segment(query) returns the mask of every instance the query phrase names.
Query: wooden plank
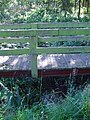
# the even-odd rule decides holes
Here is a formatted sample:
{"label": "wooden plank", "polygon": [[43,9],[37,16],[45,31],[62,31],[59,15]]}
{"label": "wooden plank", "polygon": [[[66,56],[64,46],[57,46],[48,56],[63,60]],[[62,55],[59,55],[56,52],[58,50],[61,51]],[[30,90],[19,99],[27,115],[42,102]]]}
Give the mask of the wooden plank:
{"label": "wooden plank", "polygon": [[[47,77],[60,76],[69,76],[73,74],[73,68],[69,69],[56,69],[48,70],[50,69],[46,70],[40,70],[39,72],[39,76],[42,77]],[[79,69],[80,68],[76,69],[76,75],[90,75],[90,68],[81,68]]]}
{"label": "wooden plank", "polygon": [[79,54],[76,56],[78,61],[79,60],[80,60],[80,64],[82,64],[81,68],[82,67],[89,67],[90,66],[89,63],[89,58],[86,57],[89,56],[90,58],[90,54],[88,53],[86,54]]}
{"label": "wooden plank", "polygon": [[39,29],[44,28],[42,29],[49,28],[90,28],[90,22],[57,22],[59,23],[55,22],[53,23],[38,23],[38,28],[41,28]]}
{"label": "wooden plank", "polygon": [[0,56],[4,56],[7,55],[5,56],[12,55],[17,55],[30,54],[30,49],[3,49],[5,50],[0,50]]}
{"label": "wooden plank", "polygon": [[90,35],[90,29],[87,28],[83,29],[76,29],[70,28],[72,29],[59,29],[59,36],[69,36],[72,35],[70,36],[83,35]]}
{"label": "wooden plank", "polygon": [[31,28],[34,29],[38,29],[38,23],[31,23]]}
{"label": "wooden plank", "polygon": [[[38,48],[38,46],[36,50],[37,42],[38,40],[37,35],[42,36],[61,36],[63,40],[66,40],[68,38],[69,40],[73,39],[74,40],[90,40],[90,25],[89,25],[86,23],[82,25],[82,23],[78,24],[80,23],[64,23],[58,24],[60,23],[45,24],[42,25],[46,28],[42,29],[41,30],[42,24],[41,25],[36,23],[37,24],[32,24],[25,27],[20,24],[19,28],[16,26],[5,26],[5,29],[8,29],[6,30],[1,30],[4,29],[1,24],[0,37],[3,37],[4,41],[8,41],[11,42],[15,39],[10,39],[6,37],[17,37],[17,38],[16,42],[18,39],[18,37],[23,37],[21,36],[27,37],[31,37],[30,45],[31,45],[29,49],[15,49],[9,50],[11,49],[0,50],[0,55],[17,55],[28,54],[32,54],[31,61],[31,65],[28,67],[31,68],[32,77],[38,77],[37,59],[37,54],[51,54],[68,53],[66,54],[73,53],[90,53],[90,47],[88,46],[80,47],[82,46],[75,47],[77,46],[72,47],[68,47],[52,48],[53,47],[49,48]],[[49,56],[47,60],[46,59],[47,65],[43,67],[46,69],[47,68],[49,69],[61,67],[58,65],[61,65],[59,60],[57,56],[57,60],[53,55],[47,55]],[[23,59],[23,61],[20,57],[20,60],[16,59],[16,61],[13,61],[17,63],[14,69],[24,69],[23,66],[26,63],[27,59]],[[75,63],[73,67],[80,66],[78,65],[83,66],[79,63]],[[72,62],[75,62],[76,59],[72,57]],[[62,64],[64,67],[66,62],[63,62]],[[27,42],[24,39],[22,41]],[[1,38],[1,42],[3,41],[2,38]],[[55,39],[53,38],[52,40],[54,41]],[[20,38],[19,41],[21,41],[22,40]],[[33,29],[29,29],[29,27],[31,28]],[[51,28],[55,28],[54,29],[50,29]],[[48,28],[50,28],[49,29],[45,29]],[[80,35],[79,36],[79,37],[76,36]],[[67,38],[64,37],[68,36],[67,37]],[[39,28],[41,29],[37,29],[38,28]],[[64,59],[62,60],[64,61]],[[57,28],[59,29],[56,29]],[[17,30],[14,30],[15,29]],[[44,63],[43,64],[44,66]]]}
{"label": "wooden plank", "polygon": [[90,35],[90,29],[86,28],[88,29],[41,29],[37,30],[39,29],[25,30],[7,30],[9,31],[4,30],[0,30],[0,37],[20,37],[25,36],[26,37],[35,36],[39,35],[37,36],[41,35],[39,36],[68,36],[73,35],[71,36],[75,35],[73,36],[78,35]]}
{"label": "wooden plank", "polygon": [[[37,28],[41,29],[44,28],[42,29],[55,28],[90,28],[90,22],[57,22],[59,23],[55,22],[53,23],[23,23],[15,24],[17,23],[13,24],[0,24],[0,29],[5,29],[3,30],[8,29],[33,29]],[[36,27],[37,26],[39,27]]]}
{"label": "wooden plank", "polygon": [[58,36],[59,34],[59,29],[38,29],[37,32],[38,37],[39,35],[42,36]]}
{"label": "wooden plank", "polygon": [[84,64],[85,66],[85,62],[83,65],[83,61],[82,56],[80,58],[78,55],[74,54],[72,54],[71,57],[73,63],[76,63],[72,65],[74,66],[73,67],[79,68],[84,67],[85,67]]}
{"label": "wooden plank", "polygon": [[37,58],[36,49],[36,45],[37,41],[36,43],[36,37],[31,37],[31,42],[32,40],[31,45],[31,73],[33,78],[37,78],[38,76],[37,63]]}
{"label": "wooden plank", "polygon": [[90,55],[88,54],[86,54],[85,57],[83,56],[85,60],[85,62],[86,64],[85,63],[86,67],[89,67],[90,65]]}
{"label": "wooden plank", "polygon": [[81,28],[76,29],[74,28],[69,28],[71,29],[67,28],[68,29],[38,29],[37,32],[38,37],[39,35],[42,36],[70,36],[83,35],[90,35],[90,28],[81,29]]}
{"label": "wooden plank", "polygon": [[72,47],[37,47],[36,53],[39,54],[69,54],[72,53],[70,54],[81,53],[90,53],[90,47],[88,46],[74,46]]}
{"label": "wooden plank", "polygon": [[[31,70],[31,55],[24,55],[23,58],[23,70]],[[24,56],[25,56],[25,57],[24,58]]]}
{"label": "wooden plank", "polygon": [[[38,68],[40,70],[44,69],[43,70],[51,69],[52,70],[59,69],[63,69],[78,68],[90,68],[90,54],[77,54],[79,55],[75,54],[77,55],[73,54],[74,55],[70,54],[54,54],[50,55],[40,55],[37,57],[38,65],[39,63]],[[31,56],[29,55],[22,55],[18,56],[8,56],[8,58],[7,60],[7,56],[3,57],[0,57],[0,61],[2,61],[2,64],[7,64],[7,66],[9,69],[6,68],[6,70],[10,71],[11,70],[31,70]],[[1,65],[0,68],[0,70],[2,70],[4,69],[1,69]],[[79,61],[78,59],[79,57]],[[6,62],[5,60],[6,58]],[[81,63],[82,62],[84,63]]]}
{"label": "wooden plank", "polygon": [[32,55],[31,62],[31,73],[33,78],[37,78],[38,76],[37,61],[37,55]]}
{"label": "wooden plank", "polygon": [[62,54],[57,54],[59,55],[55,54],[57,55],[53,54],[49,54],[51,55],[39,55],[37,59],[38,59],[38,63],[37,61],[38,64],[38,68],[41,69],[61,69],[59,68],[64,69],[62,68],[67,68],[67,64],[65,60],[64,59],[64,58]]}
{"label": "wooden plank", "polygon": [[72,64],[71,54],[63,54],[64,60],[65,60],[67,64],[67,68],[73,68],[73,64],[72,66],[73,62]]}
{"label": "wooden plank", "polygon": [[86,36],[82,35],[84,36],[77,35],[79,36],[65,36],[51,37],[40,37],[39,35],[38,40],[40,42],[53,42],[66,41],[90,41],[90,35]]}
{"label": "wooden plank", "polygon": [[47,69],[52,68],[52,64],[54,67],[54,63],[53,65],[51,60],[52,58],[52,56],[50,55],[41,55],[41,56],[40,60],[38,56],[38,64],[39,62],[38,67],[40,69]]}
{"label": "wooden plank", "polygon": [[[53,56],[57,64],[56,70],[57,69],[63,69],[67,68],[67,63],[65,59],[63,54],[55,54],[57,55],[54,54]],[[53,67],[52,69],[54,69]]]}
{"label": "wooden plank", "polygon": [[0,29],[5,29],[3,30],[8,29],[31,29],[31,24],[29,23],[25,23],[19,24],[15,23],[13,24],[0,24]]}
{"label": "wooden plank", "polygon": [[[67,61],[69,56],[70,61],[68,61],[68,68],[73,68],[71,67],[76,68],[90,68],[90,64],[89,57],[90,59],[90,54],[89,53],[87,54],[70,54],[70,57],[67,53],[66,58]],[[88,57],[89,58],[86,57],[87,55]]]}
{"label": "wooden plank", "polygon": [[7,66],[8,64],[9,70],[14,70],[16,68],[16,64],[19,60],[19,56],[8,56],[9,58],[6,62]]}
{"label": "wooden plank", "polygon": [[24,65],[22,64],[22,60],[21,57],[17,56],[16,57],[11,64],[13,66],[13,70],[21,70],[21,69],[20,65]]}
{"label": "wooden plank", "polygon": [[38,30],[23,30],[17,29],[19,30],[7,30],[9,31],[5,30],[0,30],[0,37],[5,37],[3,38],[8,37],[20,37],[24,36],[25,37],[36,36],[36,31]]}
{"label": "wooden plank", "polygon": [[[46,67],[48,63],[47,58],[48,60],[48,55],[38,55],[37,58],[37,65],[39,69],[44,69],[44,67]],[[50,58],[49,61],[50,63]]]}
{"label": "wooden plank", "polygon": [[[31,67],[30,60],[29,58],[31,58],[27,56],[29,55],[23,55],[18,57],[18,61],[14,67],[13,69],[15,70],[30,70]],[[27,68],[28,66],[28,69]]]}
{"label": "wooden plank", "polygon": [[18,78],[22,77],[25,78],[26,77],[30,77],[31,76],[31,72],[28,70],[22,70],[24,71],[20,70],[9,70],[11,71],[4,70],[2,71],[1,69],[0,73],[0,77],[3,78],[11,78],[20,77]]}
{"label": "wooden plank", "polygon": [[[80,55],[78,58],[78,54],[56,54],[57,55],[53,54],[51,55],[39,55],[38,58],[38,68],[41,69],[46,69],[44,70],[49,69],[59,69],[74,68],[80,68],[84,67],[82,68],[86,67],[86,62],[87,60],[84,61],[84,64],[83,62],[84,58],[82,58],[82,55],[85,57],[85,54],[79,54]],[[90,67],[90,64],[88,64],[88,67]],[[89,53],[88,56],[90,55]]]}
{"label": "wooden plank", "polygon": [[0,37],[5,37],[3,38],[8,37],[20,37],[24,36],[27,37],[39,35],[45,36],[46,35],[58,35],[58,29],[47,29],[43,30],[45,29],[41,29],[37,30],[39,29],[35,29],[29,30],[31,29],[27,30],[23,30],[17,29],[19,30],[7,30],[9,31],[5,30],[0,30]]}
{"label": "wooden plank", "polygon": [[0,43],[5,43],[3,42],[8,43],[20,43],[18,42],[23,43],[30,42],[30,38],[29,37],[27,38],[0,38]]}
{"label": "wooden plank", "polygon": [[[32,70],[30,69],[32,68],[27,66],[31,66],[31,56],[29,55],[22,55],[18,56],[14,55],[16,56],[3,56],[5,57],[1,56],[0,57],[0,61],[1,59],[0,64],[0,70],[10,70],[8,71],[13,70]],[[8,59],[7,60],[7,58],[8,58]],[[2,62],[1,63],[1,61],[2,61]],[[7,67],[4,67],[5,66]]]}

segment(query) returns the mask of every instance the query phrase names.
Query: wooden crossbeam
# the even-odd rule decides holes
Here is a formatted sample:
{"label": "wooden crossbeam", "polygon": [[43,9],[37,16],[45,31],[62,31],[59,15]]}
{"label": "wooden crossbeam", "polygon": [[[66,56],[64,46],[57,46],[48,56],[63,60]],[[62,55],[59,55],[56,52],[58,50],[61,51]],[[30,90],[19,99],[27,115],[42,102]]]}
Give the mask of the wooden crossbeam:
{"label": "wooden crossbeam", "polygon": [[0,24],[0,29],[5,29],[3,30],[8,29],[36,29],[34,28],[38,29],[36,28],[40,29],[44,29],[53,28],[51,29],[56,28],[90,28],[90,22],[58,22],[60,23],[55,22],[53,23],[30,23],[16,24],[18,23],[14,24]]}
{"label": "wooden crossbeam", "polygon": [[68,54],[86,53],[90,53],[90,47],[88,46],[69,46],[51,47],[38,47],[38,42],[50,42],[67,41],[86,41],[90,42],[90,22],[86,23],[88,22],[68,22],[65,23],[63,22],[61,23],[34,23],[16,24],[0,24],[0,44],[3,43],[15,43],[13,42],[20,43],[24,43],[28,42],[30,45],[30,47],[26,48],[22,48],[10,49],[6,48],[2,49],[1,47],[0,51],[0,55],[4,56],[5,55],[20,55],[27,54],[32,55],[31,64],[31,71],[32,77],[38,77],[37,60],[37,55],[42,54],[59,54],[63,53]]}

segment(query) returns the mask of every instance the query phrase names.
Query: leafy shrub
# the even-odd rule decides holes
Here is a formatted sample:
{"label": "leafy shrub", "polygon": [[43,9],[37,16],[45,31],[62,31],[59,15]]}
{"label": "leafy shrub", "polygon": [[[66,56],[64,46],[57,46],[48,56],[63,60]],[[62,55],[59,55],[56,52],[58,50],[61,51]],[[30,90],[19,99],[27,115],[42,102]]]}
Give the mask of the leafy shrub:
{"label": "leafy shrub", "polygon": [[57,13],[53,11],[54,12],[50,12],[46,11],[46,8],[39,6],[39,7],[35,9],[30,11],[31,12],[25,11],[23,12],[21,11],[17,13],[15,13],[11,20],[12,22],[17,23],[21,23],[28,22],[26,23],[41,22],[71,22],[75,21],[78,22],[76,21],[85,22],[89,22],[90,21],[90,17],[89,16],[85,16],[84,14],[84,16],[79,18],[79,19],[73,15],[73,13],[66,12],[68,13],[65,15],[65,11],[61,11],[59,14],[57,11]]}
{"label": "leafy shrub", "polygon": [[40,22],[44,15],[44,9],[42,8],[37,8],[36,10],[31,12],[27,18],[27,22],[33,23],[34,22]]}

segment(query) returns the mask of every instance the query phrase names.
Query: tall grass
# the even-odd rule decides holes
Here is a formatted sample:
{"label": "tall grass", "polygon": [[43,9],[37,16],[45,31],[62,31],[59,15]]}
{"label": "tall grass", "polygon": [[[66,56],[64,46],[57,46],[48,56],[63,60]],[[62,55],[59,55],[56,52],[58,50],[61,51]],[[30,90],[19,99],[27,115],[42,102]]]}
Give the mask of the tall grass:
{"label": "tall grass", "polygon": [[8,111],[8,115],[6,112],[6,115],[0,114],[0,120],[56,120],[54,119],[59,120],[89,120],[90,118],[90,88],[88,89],[83,90],[85,91],[77,91],[77,93],[72,97],[68,95],[64,95],[67,97],[64,99],[62,99],[61,104],[58,100],[58,103],[49,103],[45,105],[43,104],[45,103],[41,102],[36,105],[35,105],[28,109],[29,108],[23,109],[22,110],[18,108],[15,112],[11,111]]}
{"label": "tall grass", "polygon": [[[17,106],[14,106],[14,104],[11,104],[11,100],[12,98],[7,99],[7,102],[8,100],[6,107],[2,102],[2,104],[4,107],[1,107],[0,112],[0,120],[56,120],[54,119],[59,120],[90,120],[90,86],[88,83],[87,85],[83,90],[81,89],[75,91],[75,86],[71,85],[74,83],[68,83],[70,84],[69,87],[67,94],[62,93],[64,97],[57,100],[59,101],[58,102],[54,102],[51,98],[54,96],[54,100],[55,98],[56,100],[55,95],[58,93],[56,92],[51,93],[51,97],[50,100],[45,103],[45,97],[43,98],[40,91],[40,95],[38,94],[40,96],[40,100],[38,102],[34,102],[34,104],[30,104],[29,107],[22,106],[23,99],[26,100],[22,97],[22,93],[21,95],[18,90],[19,90],[17,86],[16,85],[14,93],[15,92],[16,92],[18,97],[17,99],[14,99],[14,100],[18,100],[18,102],[16,102]],[[27,92],[27,97],[28,99],[26,101],[31,98],[29,95],[32,95],[30,90],[28,91]],[[12,92],[8,93],[10,97],[10,94],[13,98],[13,91]],[[38,88],[40,88],[39,90],[41,90],[41,86]],[[60,92],[62,91],[57,91]],[[48,94],[47,95],[48,97]],[[15,98],[15,95],[14,97]],[[25,104],[26,106],[26,103]]]}

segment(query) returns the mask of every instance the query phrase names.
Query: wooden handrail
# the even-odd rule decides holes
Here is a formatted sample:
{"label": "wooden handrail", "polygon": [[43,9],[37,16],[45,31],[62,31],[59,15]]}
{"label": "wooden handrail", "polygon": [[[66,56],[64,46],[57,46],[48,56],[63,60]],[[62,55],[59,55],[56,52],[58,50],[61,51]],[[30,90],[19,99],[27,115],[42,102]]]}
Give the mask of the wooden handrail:
{"label": "wooden handrail", "polygon": [[51,47],[40,47],[38,46],[38,42],[47,42],[70,41],[80,41],[85,42],[85,41],[90,43],[90,23],[84,22],[86,23],[81,23],[77,22],[73,23],[74,22],[70,23],[69,22],[67,23],[35,23],[31,24],[27,23],[23,24],[12,24],[8,25],[2,24],[0,26],[0,43],[24,43],[28,42],[30,46],[27,48],[18,48],[12,49],[7,48],[3,49],[1,47],[0,51],[0,55],[4,56],[7,55],[17,55],[28,54],[32,55],[31,62],[31,71],[32,77],[38,77],[37,59],[37,55],[42,54],[62,54],[60,53],[68,54],[89,53],[90,53],[90,46],[86,45],[88,46],[69,46]]}

